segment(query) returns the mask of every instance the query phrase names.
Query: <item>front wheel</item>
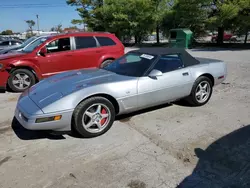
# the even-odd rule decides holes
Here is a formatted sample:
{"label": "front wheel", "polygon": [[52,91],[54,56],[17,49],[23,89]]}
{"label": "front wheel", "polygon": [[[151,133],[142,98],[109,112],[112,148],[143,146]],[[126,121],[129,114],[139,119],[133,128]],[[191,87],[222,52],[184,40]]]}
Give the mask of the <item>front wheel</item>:
{"label": "front wheel", "polygon": [[35,84],[36,81],[35,78],[34,74],[30,71],[26,69],[17,69],[10,73],[10,76],[8,80],[8,85],[12,91],[17,92],[22,92],[30,87]]}
{"label": "front wheel", "polygon": [[103,134],[109,130],[113,124],[113,123],[115,119],[115,110],[113,105],[108,99],[101,97],[93,97],[85,100],[77,106],[74,112],[73,117],[73,129],[77,131],[81,136],[87,138],[99,136]]}
{"label": "front wheel", "polygon": [[213,91],[213,87],[212,82],[208,77],[202,76],[196,80],[194,84],[190,95],[187,99],[187,100],[191,105],[196,106],[200,106],[204,105],[208,102],[211,97]]}

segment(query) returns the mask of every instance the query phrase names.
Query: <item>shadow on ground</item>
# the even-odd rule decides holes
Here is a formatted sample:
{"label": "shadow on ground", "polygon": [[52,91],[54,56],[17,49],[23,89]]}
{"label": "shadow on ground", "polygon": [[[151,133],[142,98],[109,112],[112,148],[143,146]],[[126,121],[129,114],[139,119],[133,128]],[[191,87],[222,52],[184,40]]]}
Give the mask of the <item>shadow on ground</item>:
{"label": "shadow on ground", "polygon": [[124,122],[129,121],[132,117],[137,116],[141,114],[143,114],[149,112],[155,111],[160,109],[172,106],[172,104],[171,104],[168,103],[164,104],[152,107],[145,109],[130,113],[122,115],[117,116],[116,119],[117,121]]}
{"label": "shadow on ground", "polygon": [[219,139],[213,143],[205,150],[198,148],[195,149],[195,154],[199,159],[199,160],[192,174],[184,179],[177,188],[242,188],[250,188],[250,125],[248,125],[231,133]]}
{"label": "shadow on ground", "polygon": [[61,134],[51,134],[50,132],[46,131],[34,131],[28,130],[22,127],[18,121],[17,122],[16,118],[13,118],[12,123],[11,125],[14,132],[17,136],[19,139],[24,140],[30,140],[43,139],[47,139],[56,140],[67,139]]}

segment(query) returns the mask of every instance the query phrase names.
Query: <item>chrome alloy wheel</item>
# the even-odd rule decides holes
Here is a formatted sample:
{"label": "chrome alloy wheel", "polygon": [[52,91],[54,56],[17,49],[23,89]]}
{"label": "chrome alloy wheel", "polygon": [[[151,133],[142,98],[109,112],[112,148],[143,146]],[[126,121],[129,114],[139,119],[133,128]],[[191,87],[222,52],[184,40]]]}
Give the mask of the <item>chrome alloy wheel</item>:
{"label": "chrome alloy wheel", "polygon": [[111,114],[110,110],[106,105],[99,103],[91,105],[85,112],[84,112],[82,120],[82,125],[84,126],[85,130],[91,133],[98,133],[102,131],[109,123],[111,118]]}
{"label": "chrome alloy wheel", "polygon": [[18,89],[22,90],[28,88],[31,84],[31,80],[29,76],[30,75],[28,75],[24,73],[19,73],[15,75],[12,81],[12,84]]}
{"label": "chrome alloy wheel", "polygon": [[203,103],[208,100],[209,97],[211,92],[211,88],[210,84],[206,81],[202,81],[201,84],[200,82],[196,89],[195,95],[196,99],[199,103]]}

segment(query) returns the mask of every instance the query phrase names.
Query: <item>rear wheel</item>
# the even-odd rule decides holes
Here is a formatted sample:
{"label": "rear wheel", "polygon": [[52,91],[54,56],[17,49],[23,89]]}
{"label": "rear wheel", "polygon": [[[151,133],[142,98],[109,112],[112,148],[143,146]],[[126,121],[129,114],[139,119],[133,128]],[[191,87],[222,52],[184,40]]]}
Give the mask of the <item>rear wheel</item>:
{"label": "rear wheel", "polygon": [[74,112],[73,117],[73,129],[74,129],[83,137],[87,137],[87,138],[99,136],[103,134],[109,130],[113,124],[113,123],[115,119],[115,110],[113,105],[108,99],[101,97],[94,97],[85,100],[77,106]]}
{"label": "rear wheel", "polygon": [[194,84],[190,95],[187,99],[188,103],[194,106],[200,106],[204,105],[208,102],[211,97],[213,90],[213,88],[212,81],[208,78],[204,76],[201,76],[196,80]]}
{"label": "rear wheel", "polygon": [[114,61],[112,59],[108,59],[108,60],[103,61],[100,67],[102,68],[112,63]]}
{"label": "rear wheel", "polygon": [[22,92],[30,87],[35,84],[35,78],[34,74],[30,71],[26,69],[17,69],[10,73],[10,76],[8,80],[8,85],[12,91],[13,90],[15,92]]}

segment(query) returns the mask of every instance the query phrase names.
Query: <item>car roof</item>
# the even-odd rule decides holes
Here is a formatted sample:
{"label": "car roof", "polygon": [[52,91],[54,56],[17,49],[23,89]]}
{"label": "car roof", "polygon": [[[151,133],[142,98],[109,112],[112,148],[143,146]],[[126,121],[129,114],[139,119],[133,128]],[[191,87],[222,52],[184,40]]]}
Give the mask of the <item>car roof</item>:
{"label": "car roof", "polygon": [[184,66],[188,66],[195,65],[200,63],[197,59],[190,55],[186,50],[187,49],[182,48],[178,48],[160,47],[150,47],[146,48],[141,48],[137,50],[133,50],[129,52],[132,52],[144,54],[147,54],[159,56],[165,55],[176,54],[180,54],[181,56],[181,58],[184,64]]}
{"label": "car roof", "polygon": [[0,42],[4,42],[9,41],[18,42],[23,42],[21,40],[15,39],[6,39]]}
{"label": "car roof", "polygon": [[114,34],[107,32],[71,32],[67,33],[61,33],[49,35],[52,37],[62,37],[66,36],[64,37],[68,36],[70,37],[71,36],[110,36],[114,35]]}

